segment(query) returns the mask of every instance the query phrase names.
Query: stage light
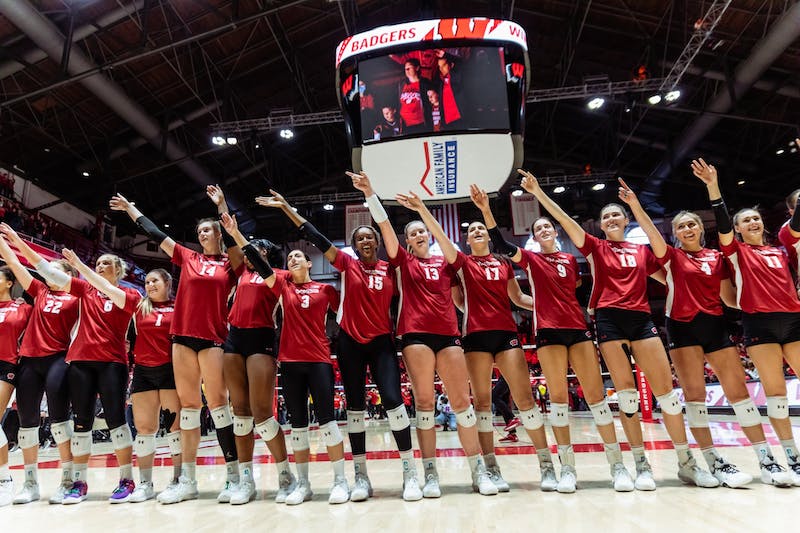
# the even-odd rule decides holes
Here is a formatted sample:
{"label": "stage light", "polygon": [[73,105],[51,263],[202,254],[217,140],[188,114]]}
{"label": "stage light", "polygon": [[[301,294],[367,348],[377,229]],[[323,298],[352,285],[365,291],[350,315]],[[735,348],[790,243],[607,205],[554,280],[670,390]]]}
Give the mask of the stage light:
{"label": "stage light", "polygon": [[334,210],[334,205],[329,203],[327,203],[323,205],[323,209],[327,211],[331,211]]}
{"label": "stage light", "polygon": [[258,149],[262,146],[258,143],[255,144],[255,149]]}
{"label": "stage light", "polygon": [[745,184],[747,182],[744,180],[739,180],[737,183],[737,185],[741,186]]}
{"label": "stage light", "polygon": [[598,183],[594,185],[590,188],[594,191],[600,191],[604,189],[605,189],[606,186],[605,183]]}
{"label": "stage light", "polygon": [[781,148],[776,151],[776,155],[781,155],[786,152],[785,151],[785,150]]}
{"label": "stage light", "polygon": [[220,136],[215,136],[213,137],[212,138],[212,143],[215,145],[221,146],[226,144],[226,143],[224,138]]}
{"label": "stage light", "polygon": [[675,101],[680,98],[681,94],[681,90],[673,90],[668,92],[667,92],[664,98],[666,102],[670,103]]}
{"label": "stage light", "polygon": [[165,228],[170,228],[170,224],[166,224],[165,222],[164,227]]}
{"label": "stage light", "polygon": [[279,134],[281,138],[286,139],[286,140],[291,139],[295,136],[293,130],[289,129],[281,129]]}
{"label": "stage light", "polygon": [[520,189],[516,189],[511,192],[511,196],[518,197],[522,195],[523,193],[524,192]]}
{"label": "stage light", "polygon": [[587,105],[588,109],[592,110],[596,110],[601,108],[604,104],[606,100],[602,97],[595,97],[588,101]]}
{"label": "stage light", "polygon": [[654,94],[648,98],[648,102],[652,105],[656,105],[660,103],[662,99],[661,95],[657,94]]}
{"label": "stage light", "polygon": [[89,177],[90,175],[91,174],[87,171],[83,171],[82,174],[83,177]]}
{"label": "stage light", "polygon": [[469,226],[469,222],[462,222],[461,225],[462,228],[468,228]]}
{"label": "stage light", "polygon": [[566,188],[563,186],[558,186],[553,189],[553,193],[556,194],[560,194],[564,192],[565,192]]}
{"label": "stage light", "polygon": [[226,140],[227,144],[232,145],[236,145],[238,141],[239,140],[235,137],[228,137]]}

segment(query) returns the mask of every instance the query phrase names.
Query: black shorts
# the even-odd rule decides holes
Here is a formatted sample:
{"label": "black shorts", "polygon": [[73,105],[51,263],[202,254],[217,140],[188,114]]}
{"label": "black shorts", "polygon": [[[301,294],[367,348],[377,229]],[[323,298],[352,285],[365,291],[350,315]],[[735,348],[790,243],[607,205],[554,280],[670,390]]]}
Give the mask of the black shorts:
{"label": "black shorts", "polygon": [[[17,364],[11,363],[4,361],[0,361],[0,381],[2,381],[11,384],[12,386],[16,386],[17,372]],[[2,407],[5,409],[5,406]]]}
{"label": "black shorts", "polygon": [[597,342],[601,343],[618,340],[636,341],[659,336],[658,331],[653,322],[650,314],[646,312],[612,308],[602,308],[595,311],[594,320]]}
{"label": "black shorts", "polygon": [[492,330],[490,331],[482,331],[469,334],[463,338],[463,345],[465,353],[476,352],[488,352],[494,356],[502,352],[514,349],[520,348],[521,346],[517,333],[510,331]]}
{"label": "black shorts", "polygon": [[800,313],[773,312],[775,313],[742,313],[742,323],[744,335],[744,345],[749,346],[773,343],[783,345],[800,341]]}
{"label": "black shorts", "polygon": [[687,322],[674,320],[668,317],[666,319],[666,327],[669,349],[674,349],[692,346],[700,346],[705,353],[712,353],[733,346],[725,319],[723,315],[717,316],[699,312],[691,321]]}
{"label": "black shorts", "polygon": [[131,382],[130,389],[131,394],[155,390],[172,390],[176,389],[172,362],[167,364],[156,366],[151,366],[135,365]]}
{"label": "black shorts", "polygon": [[536,344],[537,348],[548,346],[564,346],[568,348],[579,343],[592,341],[592,335],[590,331],[586,329],[567,329],[545,328],[537,330],[536,335]]}
{"label": "black shorts", "polygon": [[462,347],[462,342],[459,336],[442,335],[423,333],[407,333],[402,336],[401,343],[402,349],[408,346],[421,344],[430,348],[435,354],[446,348],[455,346]]}
{"label": "black shorts", "polygon": [[178,335],[172,337],[172,343],[181,345],[189,348],[198,353],[203,350],[216,347],[221,347],[222,344],[212,340],[186,336],[176,336]]}
{"label": "black shorts", "polygon": [[246,358],[251,355],[258,354],[265,354],[275,357],[275,329],[267,327],[257,328],[238,328],[231,325],[223,347],[224,352],[230,354],[237,354]]}

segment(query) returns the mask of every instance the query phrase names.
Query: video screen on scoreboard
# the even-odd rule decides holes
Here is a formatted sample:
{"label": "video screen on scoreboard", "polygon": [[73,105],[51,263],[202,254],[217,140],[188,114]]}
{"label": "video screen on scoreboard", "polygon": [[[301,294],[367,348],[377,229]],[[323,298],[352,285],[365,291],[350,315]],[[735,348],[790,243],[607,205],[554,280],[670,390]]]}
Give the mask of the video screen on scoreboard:
{"label": "video screen on scoreboard", "polygon": [[504,54],[503,47],[460,47],[456,48],[421,49],[359,61],[358,66],[358,90],[360,102],[361,136],[365,143],[413,135],[476,130],[510,130]]}

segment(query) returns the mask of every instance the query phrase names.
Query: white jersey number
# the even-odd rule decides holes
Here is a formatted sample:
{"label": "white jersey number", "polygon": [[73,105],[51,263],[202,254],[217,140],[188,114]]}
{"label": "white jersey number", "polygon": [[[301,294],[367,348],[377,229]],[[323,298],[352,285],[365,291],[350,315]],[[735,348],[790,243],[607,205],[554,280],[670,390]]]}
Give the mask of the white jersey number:
{"label": "white jersey number", "polygon": [[705,274],[711,276],[712,272],[710,265],[706,262],[702,262],[704,263],[701,263],[701,269]]}
{"label": "white jersey number", "polygon": [[302,294],[304,295],[300,295],[300,304],[301,308],[309,308],[310,304],[310,299],[309,295]]}
{"label": "white jersey number", "polygon": [[45,305],[42,311],[46,313],[59,314],[62,306],[63,302],[56,300],[48,300]]}
{"label": "white jersey number", "polygon": [[155,323],[155,325],[156,327],[161,326],[163,319],[163,314],[159,313],[158,312],[157,317]]}
{"label": "white jersey number", "polygon": [[215,270],[216,272],[217,265],[212,265],[207,263],[203,263],[202,270],[201,268],[200,275],[203,275],[213,277],[215,274]]}
{"label": "white jersey number", "polygon": [[780,258],[773,256],[764,256],[764,259],[769,267],[772,268],[776,269],[780,269],[782,268],[782,264],[780,260]]}
{"label": "white jersey number", "polygon": [[427,266],[423,266],[424,271],[425,273],[425,277],[429,280],[439,280],[439,270],[434,267]]}
{"label": "white jersey number", "polygon": [[629,268],[635,268],[637,265],[636,256],[631,255],[627,254],[620,254],[619,257],[622,267]]}
{"label": "white jersey number", "polygon": [[113,310],[114,304],[111,300],[107,300],[104,302],[103,311],[106,312],[110,312]]}
{"label": "white jersey number", "polygon": [[562,264],[557,264],[556,268],[558,273],[560,277],[567,277],[567,272],[566,267]]}
{"label": "white jersey number", "polygon": [[368,289],[380,290],[379,291],[383,289],[383,276],[377,275],[369,275],[368,282]]}
{"label": "white jersey number", "polygon": [[485,271],[486,279],[489,280],[499,280],[499,267],[485,267]]}

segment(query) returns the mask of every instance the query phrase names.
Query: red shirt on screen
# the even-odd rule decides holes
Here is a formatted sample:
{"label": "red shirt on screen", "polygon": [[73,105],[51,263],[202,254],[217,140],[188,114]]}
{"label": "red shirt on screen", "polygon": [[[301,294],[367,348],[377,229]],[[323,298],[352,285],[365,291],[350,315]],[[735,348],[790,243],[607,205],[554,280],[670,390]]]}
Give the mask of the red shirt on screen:
{"label": "red shirt on screen", "polygon": [[136,365],[151,367],[163,365],[171,362],[171,341],[169,332],[174,314],[174,301],[153,302],[153,311],[144,317],[139,309],[135,314],[135,324],[137,334],[134,349],[134,361]]}
{"label": "red shirt on screen", "polygon": [[336,310],[339,304],[339,297],[333,286],[314,281],[295,285],[288,273],[284,276],[278,276],[272,289],[279,297],[279,304],[283,311],[283,322],[279,346],[279,360],[283,362],[314,362],[331,363],[330,347],[326,332],[327,309]]}
{"label": "red shirt on screen", "polygon": [[458,272],[464,294],[464,300],[463,335],[481,331],[505,331],[516,332],[517,328],[511,312],[510,300],[508,294],[508,284],[514,277],[513,267],[508,261],[502,260],[491,254],[484,256],[467,255],[459,252],[459,262],[461,266]]}
{"label": "red shirt on screen", "polygon": [[724,314],[720,298],[720,286],[722,281],[730,278],[730,269],[721,252],[704,248],[696,252],[691,252],[667,246],[667,253],[658,260],[666,272],[667,294],[665,314],[673,320],[689,322],[700,312],[717,316]]}
{"label": "red shirt on screen", "polygon": [[20,348],[20,355],[27,357],[42,357],[66,351],[70,343],[72,333],[78,319],[79,311],[79,301],[77,297],[64,291],[52,291],[45,283],[33,278],[27,292],[34,300],[34,309]]}
{"label": "red shirt on screen", "polygon": [[27,325],[32,312],[32,307],[20,299],[14,299],[0,303],[0,361],[16,364],[19,356],[19,346],[20,338]]}
{"label": "red shirt on screen", "polygon": [[342,273],[341,280],[341,298],[337,313],[337,321],[342,329],[359,343],[367,343],[379,335],[391,334],[392,330],[390,307],[395,288],[394,275],[389,269],[389,263],[381,260],[374,264],[366,263],[339,250],[332,265]]}
{"label": "red shirt on screen", "polygon": [[406,126],[412,126],[421,124],[425,121],[422,98],[427,96],[421,94],[420,81],[413,82],[405,81],[401,86],[399,99],[400,101],[400,114]]}
{"label": "red shirt on screen", "polygon": [[[278,298],[276,294],[265,284],[263,278],[256,272],[245,268],[239,277],[235,296],[228,318],[230,325],[239,328],[275,328],[274,313]],[[279,269],[275,269],[276,276],[284,275],[288,272]]]}
{"label": "red shirt on screen", "polygon": [[452,76],[449,74],[442,77],[442,101],[444,113],[444,120],[447,125],[462,118],[456,101],[452,85]]}
{"label": "red shirt on screen", "polygon": [[579,271],[576,259],[570,254],[560,251],[547,254],[522,250],[522,259],[519,264],[526,272],[531,285],[532,296],[534,301],[533,322],[533,332],[542,329],[586,329],[586,323],[582,309],[577,300],[575,292],[579,278]]}

